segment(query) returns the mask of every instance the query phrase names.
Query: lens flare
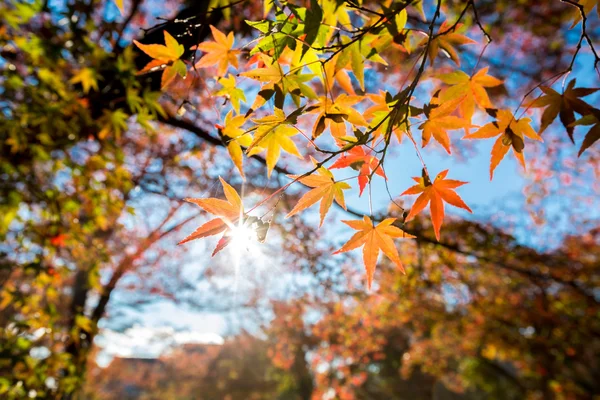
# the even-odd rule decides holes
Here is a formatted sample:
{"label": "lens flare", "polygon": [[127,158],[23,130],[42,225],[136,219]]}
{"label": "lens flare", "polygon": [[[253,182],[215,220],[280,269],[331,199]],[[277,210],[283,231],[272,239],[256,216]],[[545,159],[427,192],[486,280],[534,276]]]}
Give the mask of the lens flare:
{"label": "lens flare", "polygon": [[253,248],[257,246],[256,235],[255,230],[248,226],[244,225],[237,225],[231,229],[232,247],[236,251],[241,249],[246,250],[253,250]]}

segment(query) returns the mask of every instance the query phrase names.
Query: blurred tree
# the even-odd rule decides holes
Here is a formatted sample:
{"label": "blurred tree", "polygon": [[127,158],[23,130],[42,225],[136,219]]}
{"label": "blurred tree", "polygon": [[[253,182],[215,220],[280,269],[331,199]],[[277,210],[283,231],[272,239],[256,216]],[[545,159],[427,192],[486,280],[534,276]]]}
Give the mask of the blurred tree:
{"label": "blurred tree", "polygon": [[[347,399],[436,398],[436,389],[462,392],[477,398],[590,398],[598,394],[600,307],[597,295],[600,236],[598,229],[565,239],[564,247],[545,253],[519,245],[513,237],[495,228],[471,222],[456,220],[447,226],[451,240],[441,243],[427,236],[425,226],[417,225],[420,234],[415,244],[407,243],[401,250],[411,261],[407,276],[399,276],[394,266],[382,267],[376,295],[367,295],[359,291],[341,292],[327,301],[319,297],[306,297],[295,304],[286,304],[269,327],[274,364],[289,369],[298,356],[295,349],[301,347],[310,358],[315,381],[316,399],[335,391],[333,398]],[[448,390],[435,386],[437,380]]]}
{"label": "blurred tree", "polygon": [[[599,371],[600,342],[598,338],[600,305],[590,289],[599,286],[597,270],[600,239],[598,230],[565,240],[565,247],[550,253],[543,253],[518,245],[512,237],[497,229],[471,222],[456,220],[448,227],[457,241],[440,243],[425,235],[415,244],[407,244],[403,250],[414,260],[406,278],[398,278],[394,266],[381,267],[377,295],[367,295],[350,287],[330,293],[326,299],[309,295],[294,300],[274,303],[274,319],[265,326],[266,341],[255,338],[244,332],[231,338],[223,345],[186,345],[154,360],[116,359],[106,368],[92,368],[86,392],[99,399],[127,396],[132,393],[131,398],[232,399],[252,398],[307,399],[453,399],[592,398],[600,389],[595,378]],[[421,219],[417,229],[426,229]]]}
{"label": "blurred tree", "polygon": [[291,393],[280,398],[294,399],[299,398],[290,388],[284,389],[288,374],[284,371],[274,368],[267,356],[267,343],[248,334],[242,333],[221,345],[188,344],[175,348],[169,353],[155,359],[115,358],[107,367],[101,369],[97,367],[91,368],[85,390],[86,396],[97,400],[119,398],[144,399],[227,399],[236,400],[251,399],[255,400],[276,398],[282,394],[282,390],[287,390]]}

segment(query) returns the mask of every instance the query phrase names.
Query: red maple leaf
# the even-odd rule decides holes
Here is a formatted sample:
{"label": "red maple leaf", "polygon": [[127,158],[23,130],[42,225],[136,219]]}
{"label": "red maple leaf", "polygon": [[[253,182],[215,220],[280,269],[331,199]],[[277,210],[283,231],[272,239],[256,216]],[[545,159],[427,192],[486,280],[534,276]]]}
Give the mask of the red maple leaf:
{"label": "red maple leaf", "polygon": [[350,167],[355,170],[359,171],[358,182],[361,196],[365,187],[373,173],[378,175],[387,180],[387,178],[380,163],[380,160],[374,156],[366,153],[365,152],[362,146],[356,146],[351,149],[340,157],[335,163],[331,165],[330,169],[337,169]]}

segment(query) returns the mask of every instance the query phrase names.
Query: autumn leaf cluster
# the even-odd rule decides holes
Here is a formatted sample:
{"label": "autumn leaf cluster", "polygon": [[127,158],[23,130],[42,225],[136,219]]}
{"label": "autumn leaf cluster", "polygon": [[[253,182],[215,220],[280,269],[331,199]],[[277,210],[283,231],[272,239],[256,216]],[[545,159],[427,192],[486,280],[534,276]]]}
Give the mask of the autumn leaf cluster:
{"label": "autumn leaf cluster", "polygon": [[[190,49],[198,52],[193,62],[180,60],[183,51],[175,39],[165,31],[165,45],[136,45],[153,59],[140,73],[162,67],[164,90],[179,74],[182,78],[192,71],[205,79],[212,77],[218,84],[212,95],[229,102],[232,108],[217,126],[219,135],[240,175],[244,178],[244,158],[257,156],[264,157],[269,178],[284,155],[304,159],[314,155],[313,167],[303,174],[288,173],[290,180],[276,193],[282,193],[295,183],[311,188],[287,214],[290,218],[320,202],[320,227],[333,203],[346,210],[344,191],[351,189],[351,179],[338,180],[332,171],[343,169],[355,175],[360,196],[373,179],[388,179],[385,169],[386,153],[401,142],[413,146],[422,165],[422,177],[414,178],[418,185],[406,189],[401,195],[419,195],[403,220],[390,218],[376,221],[372,213],[356,221],[342,221],[358,232],[338,252],[362,247],[369,287],[380,250],[403,270],[392,238],[411,237],[402,230],[403,225],[428,207],[436,239],[440,240],[446,204],[472,212],[455,190],[468,182],[445,178],[449,172],[445,170],[432,179],[420,149],[437,144],[450,155],[456,140],[493,139],[489,168],[490,180],[507,153],[511,152],[522,167],[526,170],[526,148],[544,140],[540,135],[558,115],[572,141],[575,125],[592,125],[581,146],[579,156],[598,139],[600,111],[580,99],[598,89],[576,88],[573,79],[561,93],[543,84],[538,85],[543,95],[522,102],[515,110],[494,101],[490,91],[503,87],[504,81],[491,74],[487,65],[468,72],[461,68],[461,52],[464,46],[478,46],[477,37],[464,35],[462,22],[445,19],[437,10],[430,20],[429,30],[411,29],[407,13],[424,11],[408,3],[386,1],[374,6],[373,12],[331,0],[312,0],[308,6],[287,2],[281,5],[265,2],[265,20],[245,22],[255,31],[255,39],[243,47],[237,47],[233,32],[226,34],[211,25],[212,39]],[[249,216],[235,193],[235,202],[215,208],[211,206],[217,199],[194,199],[190,200],[218,218],[202,226],[183,242],[225,232],[215,252],[227,245],[227,238],[236,223],[243,223]],[[390,51],[412,55],[416,63],[396,93],[385,91],[370,93],[365,81],[365,70],[388,66]],[[430,101],[419,104],[415,98],[415,90],[425,81],[431,82]],[[527,112],[543,107],[541,125],[537,133]],[[249,92],[239,89],[245,85],[256,88],[254,99],[241,111]],[[232,188],[222,181],[228,200],[233,199]],[[471,7],[477,19],[475,4],[468,3],[462,15]],[[480,24],[482,40],[490,37]],[[270,199],[266,198],[255,205],[250,212]],[[240,61],[242,54],[247,55],[245,63]]]}

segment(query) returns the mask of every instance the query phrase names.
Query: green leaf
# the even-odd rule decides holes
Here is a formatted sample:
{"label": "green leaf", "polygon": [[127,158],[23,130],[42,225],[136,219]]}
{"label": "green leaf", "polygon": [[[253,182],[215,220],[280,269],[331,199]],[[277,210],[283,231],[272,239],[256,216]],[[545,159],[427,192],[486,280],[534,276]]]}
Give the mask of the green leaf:
{"label": "green leaf", "polygon": [[177,60],[173,63],[172,68],[183,78],[185,78],[187,74],[187,68],[184,62],[180,60]]}
{"label": "green leaf", "polygon": [[268,20],[258,21],[253,21],[245,20],[246,24],[256,29],[265,34],[266,34],[272,31],[271,30],[274,24],[273,22]]}
{"label": "green leaf", "polygon": [[361,53],[361,46],[360,40],[351,44],[348,49],[350,56],[351,62],[351,66],[352,70],[360,85],[361,90],[365,91],[364,82],[364,62],[363,57]]}
{"label": "green leaf", "polygon": [[[317,38],[321,24],[323,16],[323,11],[317,2],[317,0],[311,0],[311,7],[309,11],[307,9],[304,29],[304,33],[306,34],[304,41],[310,45],[314,43]],[[303,49],[302,55],[306,54],[304,49]]]}

